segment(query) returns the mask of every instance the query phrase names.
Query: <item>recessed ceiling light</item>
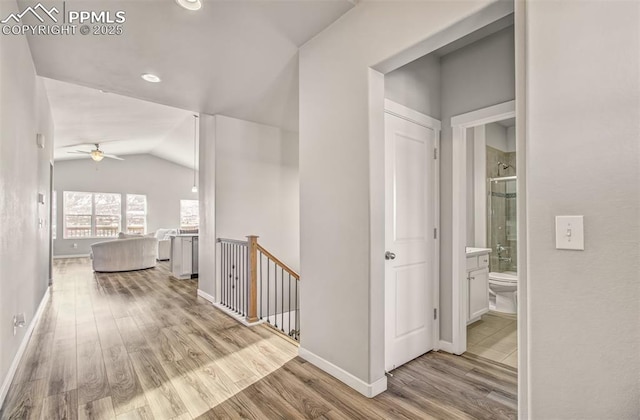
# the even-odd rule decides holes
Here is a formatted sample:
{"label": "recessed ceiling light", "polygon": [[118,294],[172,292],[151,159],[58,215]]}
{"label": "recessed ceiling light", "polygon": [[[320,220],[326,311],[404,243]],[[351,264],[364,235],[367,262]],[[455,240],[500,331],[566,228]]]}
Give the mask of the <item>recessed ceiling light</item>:
{"label": "recessed ceiling light", "polygon": [[202,8],[202,4],[201,0],[176,0],[176,3],[182,7],[188,10],[194,11],[198,10]]}
{"label": "recessed ceiling light", "polygon": [[143,79],[148,82],[155,83],[157,83],[161,81],[160,77],[156,75],[150,73],[146,73],[141,75],[142,79]]}

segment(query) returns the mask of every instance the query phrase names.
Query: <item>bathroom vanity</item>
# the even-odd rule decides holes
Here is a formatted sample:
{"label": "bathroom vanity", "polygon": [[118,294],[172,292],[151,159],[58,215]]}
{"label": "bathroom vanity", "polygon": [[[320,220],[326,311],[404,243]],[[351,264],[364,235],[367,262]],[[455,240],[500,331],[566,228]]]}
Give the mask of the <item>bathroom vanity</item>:
{"label": "bathroom vanity", "polygon": [[479,320],[481,316],[489,311],[489,254],[492,250],[488,248],[478,248],[466,247],[466,272],[467,276],[465,281],[466,287],[463,288],[463,292],[466,293],[465,302],[467,302],[466,309],[466,319],[468,324]]}

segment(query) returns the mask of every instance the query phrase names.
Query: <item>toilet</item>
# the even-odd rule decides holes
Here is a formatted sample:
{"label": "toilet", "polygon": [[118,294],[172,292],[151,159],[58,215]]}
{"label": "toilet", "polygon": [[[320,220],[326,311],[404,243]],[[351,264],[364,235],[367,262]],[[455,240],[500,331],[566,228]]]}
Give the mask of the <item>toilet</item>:
{"label": "toilet", "polygon": [[517,286],[518,280],[517,273],[513,272],[489,272],[489,283],[490,309],[499,312],[513,314],[517,314]]}

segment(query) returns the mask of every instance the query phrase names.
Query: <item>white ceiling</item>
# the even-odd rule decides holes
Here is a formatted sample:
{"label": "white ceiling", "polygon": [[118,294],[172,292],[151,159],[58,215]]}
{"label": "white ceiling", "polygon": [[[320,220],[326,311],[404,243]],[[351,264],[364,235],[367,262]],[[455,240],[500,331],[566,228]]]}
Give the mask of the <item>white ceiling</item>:
{"label": "white ceiling", "polygon": [[[48,78],[69,82],[187,110],[211,114],[221,114],[298,131],[298,48],[354,6],[351,0],[235,0],[231,1],[203,0],[204,7],[198,12],[188,11],[178,6],[174,0],[98,0],[88,1],[66,0],[66,10],[122,10],[127,13],[122,35],[29,36],[29,42],[38,74]],[[79,105],[53,99],[54,114],[68,117]],[[76,123],[59,123],[56,115],[56,125],[68,133],[61,135],[61,141],[68,141],[75,136]],[[145,82],[139,77],[143,73],[155,73],[163,79],[156,84]],[[143,127],[159,127],[160,121],[151,121]],[[166,126],[177,123],[177,114],[166,122]],[[21,8],[30,5],[30,0],[19,0]],[[119,139],[127,133],[117,131],[112,137]],[[154,132],[140,138],[156,138]],[[86,127],[83,136],[89,136],[90,128]],[[130,128],[135,125],[130,121],[123,125]],[[95,116],[101,112],[95,103]],[[98,130],[96,135],[111,134]],[[105,100],[105,107],[114,106]],[[136,137],[130,132],[128,138]]]}
{"label": "white ceiling", "polygon": [[[91,144],[100,142],[100,147],[105,153],[125,156],[131,154],[149,153],[188,167],[193,167],[194,118],[192,112],[111,93],[104,93],[99,90],[44,78],[44,82],[48,95],[54,120],[55,132],[55,143],[54,160],[89,158],[83,155],[67,153],[76,150],[89,151],[94,148]],[[71,146],[84,143],[88,145],[84,146]]]}

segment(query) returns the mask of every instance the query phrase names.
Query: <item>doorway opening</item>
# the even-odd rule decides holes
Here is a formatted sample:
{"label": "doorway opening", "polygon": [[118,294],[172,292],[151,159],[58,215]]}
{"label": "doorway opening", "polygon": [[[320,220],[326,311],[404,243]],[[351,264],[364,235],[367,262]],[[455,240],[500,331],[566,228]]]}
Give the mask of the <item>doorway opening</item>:
{"label": "doorway opening", "polygon": [[[437,350],[458,354],[467,353],[467,323],[469,314],[474,314],[475,322],[492,315],[489,308],[497,304],[489,287],[490,257],[485,253],[486,261],[475,255],[476,268],[487,268],[486,277],[472,286],[482,292],[482,306],[487,310],[481,310],[469,304],[470,288],[467,267],[467,248],[489,248],[487,230],[489,209],[485,199],[482,211],[473,199],[476,187],[472,172],[467,170],[468,157],[475,159],[473,149],[465,146],[477,126],[494,123],[511,124],[516,116],[516,32],[513,12],[493,15],[486,9],[485,23],[470,30],[458,28],[450,34],[446,30],[424,42],[424,55],[414,54],[417,47],[399,54],[372,68],[370,75],[371,112],[385,111],[378,104],[387,99],[442,121],[440,149],[440,229],[437,236],[440,249],[437,302],[434,306],[436,320],[437,338],[432,349],[424,347],[424,351]],[[517,261],[524,245],[516,240],[510,245],[506,239],[502,246],[511,248],[500,252],[503,265],[509,257],[517,268],[513,270],[496,268],[495,272],[521,271],[525,262]],[[381,127],[372,119],[371,156],[380,166],[387,158],[382,148]],[[498,180],[498,187],[510,188],[514,212],[520,212],[525,187],[516,177],[514,181]],[[506,177],[510,170],[522,171],[525,165],[514,162],[505,161],[499,175],[492,178]],[[386,259],[384,288],[385,310],[389,307],[389,265],[393,265]],[[517,359],[526,359],[525,346],[520,353],[509,351],[514,366],[518,366]],[[465,116],[490,108],[492,114],[474,115],[472,119],[454,121],[455,117]],[[378,189],[374,182],[383,180],[380,172],[373,167],[371,191]],[[508,220],[510,228],[524,225],[518,217]],[[484,239],[478,243],[475,239],[476,233],[484,225]],[[514,331],[510,337],[523,339],[524,327]],[[385,368],[394,367],[388,363],[388,341],[385,341]],[[504,56],[491,56],[496,44],[498,50],[509,52]],[[526,370],[517,378],[520,385],[526,385]],[[374,243],[372,258],[383,253]],[[485,175],[482,179],[485,193],[490,190]],[[518,308],[522,313],[526,302],[517,301]],[[526,412],[526,397],[518,401]],[[506,323],[515,327],[515,316]],[[526,395],[526,388],[519,388],[519,395]],[[523,155],[518,152],[518,162],[523,161]],[[518,140],[520,153],[524,140]],[[518,189],[514,192],[511,184],[518,184]],[[388,246],[389,241],[386,233],[384,245]],[[481,21],[483,12],[474,17]],[[449,35],[447,43],[441,41]],[[393,249],[384,248],[396,254]],[[515,124],[511,130],[515,134]]]}
{"label": "doorway opening", "polygon": [[516,368],[517,360],[518,235],[517,224],[517,170],[515,133],[516,125],[514,100],[460,115],[452,118],[454,148],[461,156],[466,157],[466,186],[454,185],[454,188],[466,187],[466,217],[467,227],[465,240],[464,267],[466,276],[459,286],[461,293],[458,306],[460,327],[454,341],[457,345],[457,355],[465,352]]}

